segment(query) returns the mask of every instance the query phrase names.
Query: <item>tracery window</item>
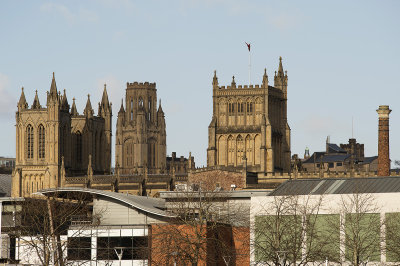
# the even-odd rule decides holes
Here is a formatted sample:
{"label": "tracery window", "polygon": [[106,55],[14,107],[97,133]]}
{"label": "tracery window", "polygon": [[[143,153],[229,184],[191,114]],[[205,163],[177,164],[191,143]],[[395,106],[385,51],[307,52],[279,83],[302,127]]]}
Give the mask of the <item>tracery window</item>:
{"label": "tracery window", "polygon": [[44,159],[45,157],[45,129],[43,125],[41,124],[40,123],[38,131],[39,139],[38,147],[39,153],[38,152],[39,158],[40,159]]}
{"label": "tracery window", "polygon": [[151,121],[151,114],[152,108],[151,101],[151,97],[149,97],[148,104],[148,120]]}
{"label": "tracery window", "polygon": [[253,103],[252,102],[248,102],[247,105],[247,113],[252,113],[253,111]]}
{"label": "tracery window", "polygon": [[130,119],[132,122],[133,118],[133,99],[131,99],[130,104]]}
{"label": "tracery window", "polygon": [[76,159],[78,163],[79,164],[82,160],[82,134],[78,131],[76,134]]}
{"label": "tracery window", "polygon": [[228,110],[230,114],[233,114],[235,110],[235,104],[233,103],[229,103],[228,106]]}
{"label": "tracery window", "polygon": [[26,132],[27,140],[26,138],[27,150],[27,159],[32,159],[33,157],[34,140],[34,136],[33,127],[29,124],[27,127]]}
{"label": "tracery window", "polygon": [[143,108],[143,100],[141,96],[139,99],[138,106],[139,104],[139,108]]}
{"label": "tracery window", "polygon": [[244,104],[242,103],[238,103],[238,113],[243,113],[244,111]]}

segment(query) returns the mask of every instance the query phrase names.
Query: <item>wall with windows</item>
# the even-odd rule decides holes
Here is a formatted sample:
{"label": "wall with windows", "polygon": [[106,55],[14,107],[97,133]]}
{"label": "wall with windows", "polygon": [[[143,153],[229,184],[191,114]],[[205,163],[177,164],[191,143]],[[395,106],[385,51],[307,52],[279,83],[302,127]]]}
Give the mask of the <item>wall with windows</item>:
{"label": "wall with windows", "polygon": [[[326,254],[322,248],[320,256],[313,257],[315,261],[324,262],[328,257],[333,266],[333,261],[342,261],[344,266],[351,263],[345,258],[352,257],[353,247],[350,243],[354,241],[352,231],[359,230],[359,237],[366,242],[370,241],[370,245],[364,248],[368,250],[368,258],[362,258],[363,262],[369,258],[369,265],[377,265],[381,263],[388,265],[395,265],[395,253],[389,249],[397,246],[393,235],[384,233],[389,230],[400,230],[400,223],[398,219],[400,215],[400,206],[398,202],[400,198],[400,193],[374,193],[374,194],[338,194],[316,195],[282,196],[252,197],[250,214],[251,230],[251,257],[252,263],[265,261],[276,255],[276,251],[272,250],[264,238],[272,236],[271,230],[276,230],[270,226],[280,223],[282,233],[280,235],[283,240],[287,239],[293,242],[294,238],[299,239],[290,234],[284,234],[294,228],[295,224],[304,225],[306,220],[315,219],[311,228],[319,234],[318,240],[312,242],[312,246],[324,246]],[[276,206],[285,206],[281,203],[291,197],[297,205],[297,210],[292,203],[292,211],[297,211],[297,213],[281,211],[277,212]],[[309,229],[305,228],[305,238],[299,249],[300,253],[309,248],[310,242],[307,238],[307,234],[316,238]],[[357,212],[348,208],[351,202],[366,205],[370,211]],[[304,212],[304,206],[308,206],[308,211]],[[354,199],[355,195],[360,198],[356,202]],[[316,210],[318,202],[322,202]]]}

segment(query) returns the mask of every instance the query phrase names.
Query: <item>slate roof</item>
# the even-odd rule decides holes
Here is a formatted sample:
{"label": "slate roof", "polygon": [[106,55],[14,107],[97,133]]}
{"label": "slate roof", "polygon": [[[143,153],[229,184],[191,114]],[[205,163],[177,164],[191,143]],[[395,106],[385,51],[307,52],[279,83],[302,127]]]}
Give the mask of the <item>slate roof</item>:
{"label": "slate roof", "polygon": [[296,195],[310,195],[333,194],[371,193],[385,193],[400,192],[400,176],[395,177],[377,177],[355,178],[339,178],[315,179],[289,180],[283,183],[274,191],[269,195],[273,196]]}
{"label": "slate roof", "polygon": [[[337,162],[343,162],[349,158],[350,158],[351,155],[349,154],[326,154],[323,152],[315,152],[310,158],[303,162],[303,164],[310,163],[319,163],[324,162],[322,163]],[[314,158],[315,156],[315,160]]]}
{"label": "slate roof", "polygon": [[11,195],[11,188],[12,176],[8,174],[0,174],[0,196],[3,197],[10,197]]}
{"label": "slate roof", "polygon": [[371,157],[364,157],[362,162],[359,163],[361,164],[369,164],[371,163],[379,157],[377,156],[373,156]]}
{"label": "slate roof", "polygon": [[120,201],[142,211],[150,213],[156,215],[166,217],[174,217],[162,209],[165,209],[165,200],[161,199],[142,196],[106,191],[86,188],[72,187],[64,187],[62,188],[54,188],[41,190],[35,193],[44,195],[48,194],[59,193],[57,196],[62,198],[63,192],[76,192],[87,193],[105,197]]}
{"label": "slate roof", "polygon": [[328,142],[328,146],[329,152],[345,153],[346,153],[348,152],[338,146],[337,144],[329,143]]}

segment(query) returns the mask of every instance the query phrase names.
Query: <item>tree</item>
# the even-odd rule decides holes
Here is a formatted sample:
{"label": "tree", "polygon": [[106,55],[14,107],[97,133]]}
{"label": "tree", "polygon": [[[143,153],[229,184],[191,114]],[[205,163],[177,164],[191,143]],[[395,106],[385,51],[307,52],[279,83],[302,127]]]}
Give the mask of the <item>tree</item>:
{"label": "tree", "polygon": [[310,261],[325,260],[324,254],[330,247],[324,228],[319,227],[321,219],[320,211],[323,200],[323,196],[297,195],[294,193],[287,193],[290,195],[267,197],[261,206],[261,211],[257,210],[257,214],[255,218],[253,226],[254,230],[254,240],[251,244],[253,245],[255,254],[255,260],[266,265],[303,265]]}
{"label": "tree", "polygon": [[340,223],[336,220],[331,220],[328,229],[335,232],[340,232],[340,248],[341,262],[343,259],[350,262],[354,265],[360,265],[369,261],[380,261],[380,257],[383,239],[382,236],[383,223],[380,218],[380,211],[372,195],[367,193],[354,193],[352,194],[342,195],[340,199],[339,208],[337,212],[340,216]]}
{"label": "tree", "polygon": [[202,191],[199,187],[199,191],[190,191],[176,192],[171,204],[170,211],[176,215],[174,219],[168,224],[159,224],[151,226],[151,261],[152,265],[197,265],[202,264],[221,265],[240,265],[242,260],[248,260],[248,254],[245,249],[248,247],[249,229],[248,224],[248,208],[247,211],[247,217],[245,208],[240,209],[238,205],[232,206],[229,205],[229,192],[213,191]]}
{"label": "tree", "polygon": [[[15,228],[15,234],[20,240],[20,249],[24,251],[24,260],[33,261],[42,265],[59,265],[59,266],[71,264],[68,259],[76,256],[76,252],[84,252],[89,253],[86,260],[90,260],[90,247],[81,247],[77,246],[79,238],[83,237],[90,238],[90,235],[84,235],[83,231],[90,226],[96,225],[99,221],[100,213],[92,213],[91,198],[82,193],[70,192],[62,197],[58,197],[57,193],[49,197],[38,196],[25,198],[23,202],[18,202],[20,212],[16,215]],[[67,232],[72,224],[74,227],[73,234],[66,239]],[[68,245],[70,247],[67,252]]]}

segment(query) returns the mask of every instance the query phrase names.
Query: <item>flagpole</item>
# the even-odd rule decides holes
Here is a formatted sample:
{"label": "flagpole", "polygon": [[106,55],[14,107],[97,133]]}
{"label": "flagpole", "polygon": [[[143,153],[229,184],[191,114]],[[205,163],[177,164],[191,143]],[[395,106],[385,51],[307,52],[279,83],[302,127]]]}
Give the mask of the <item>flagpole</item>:
{"label": "flagpole", "polygon": [[251,84],[251,52],[249,49],[249,87]]}

